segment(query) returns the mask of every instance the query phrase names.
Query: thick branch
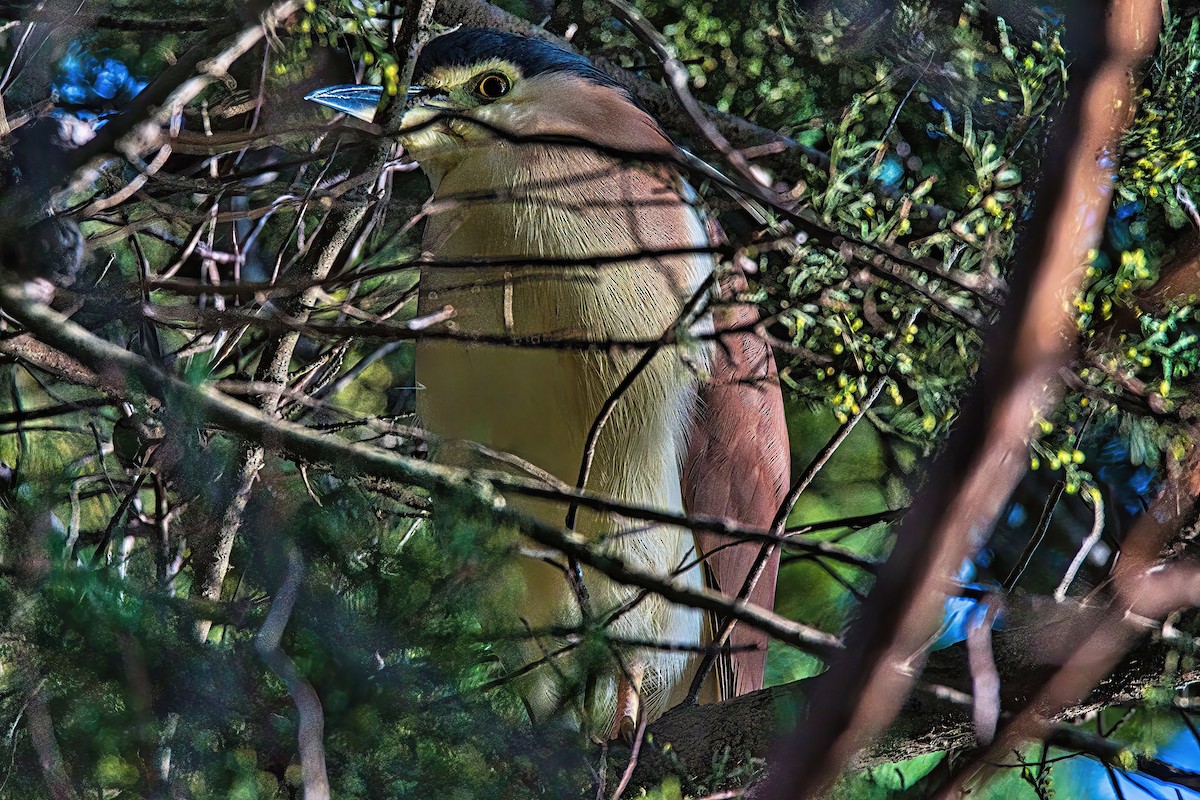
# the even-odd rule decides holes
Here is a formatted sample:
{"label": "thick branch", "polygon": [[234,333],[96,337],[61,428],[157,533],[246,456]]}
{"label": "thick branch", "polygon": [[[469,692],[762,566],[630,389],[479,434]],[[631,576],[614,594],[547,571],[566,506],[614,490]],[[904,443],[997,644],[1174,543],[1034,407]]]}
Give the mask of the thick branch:
{"label": "thick branch", "polygon": [[1069,357],[1075,340],[1074,322],[1060,298],[1076,288],[1087,251],[1099,238],[1110,199],[1111,178],[1098,164],[1099,154],[1113,149],[1131,105],[1127,71],[1136,63],[1136,54],[1120,47],[1102,54],[1092,40],[1095,20],[1073,18],[1075,60],[1071,95],[1063,120],[1052,135],[1042,179],[1040,212],[1013,261],[1028,267],[1015,275],[1010,303],[990,335],[978,385],[963,406],[960,421],[920,497],[897,531],[896,545],[847,638],[847,647],[814,683],[807,717],[779,752],[779,766],[766,790],[767,798],[819,797],[860,749],[885,730],[898,713],[914,679],[913,660],[941,616],[945,586],[995,518],[1023,473],[1031,417],[1049,406],[1057,386],[1052,377]]}
{"label": "thick branch", "polygon": [[353,474],[370,475],[456,496],[494,518],[497,523],[515,526],[536,543],[571,556],[618,582],[649,589],[672,601],[736,619],[794,646],[826,657],[841,646],[836,637],[748,603],[734,603],[714,590],[684,590],[660,576],[629,567],[620,559],[599,553],[585,537],[555,528],[506,506],[498,492],[511,491],[558,500],[571,499],[589,507],[610,511],[612,503],[591,494],[546,489],[540,483],[505,473],[482,473],[434,464],[362,444],[353,443],[265,414],[256,408],[233,400],[209,386],[194,387],[167,373],[137,355],[100,338],[43,305],[28,298],[21,286],[0,286],[0,307],[41,338],[102,375],[109,390],[122,395],[133,395],[129,385],[134,382],[151,395],[164,399],[167,406],[193,408],[198,416],[245,438],[251,444],[285,451],[311,463],[326,463],[335,469]]}
{"label": "thick branch", "polygon": [[[733,766],[770,755],[775,738],[796,724],[815,680],[808,679],[781,686],[771,687],[716,705],[678,707],[648,728],[649,747],[642,747],[632,786],[656,787],[667,775],[703,776],[709,773],[714,759],[728,747]],[[900,761],[939,751],[977,745],[970,705],[960,701],[970,693],[972,682],[965,642],[930,655],[922,677],[925,690],[910,695],[889,732],[859,757],[858,766]],[[994,633],[995,663],[1001,678],[1001,707],[1005,712],[1017,711],[1055,670],[1057,665],[1046,660],[1045,641],[1055,639],[1057,630],[1080,625],[1078,616],[1069,613],[1059,621],[1034,627],[1014,627]],[[1060,710],[1055,719],[1065,721],[1113,704],[1140,700],[1143,688],[1160,682],[1170,647],[1160,639],[1146,639],[1084,700]],[[1179,686],[1197,678],[1196,671],[1175,676]]]}

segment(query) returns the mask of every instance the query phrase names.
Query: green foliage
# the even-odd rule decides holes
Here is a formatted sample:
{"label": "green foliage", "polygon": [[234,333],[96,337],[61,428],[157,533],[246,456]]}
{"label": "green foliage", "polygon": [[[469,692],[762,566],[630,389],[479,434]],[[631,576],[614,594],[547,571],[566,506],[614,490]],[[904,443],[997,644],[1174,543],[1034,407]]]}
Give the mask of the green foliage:
{"label": "green foliage", "polygon": [[[504,688],[482,695],[473,689],[492,676],[490,650],[483,632],[484,603],[496,599],[489,576],[504,561],[509,542],[447,496],[437,523],[409,536],[405,527],[380,524],[373,498],[356,485],[326,475],[313,482],[311,498],[285,469],[263,476],[273,491],[250,502],[246,529],[254,532],[236,555],[231,600],[218,617],[227,620],[212,636],[218,647],[202,647],[191,636],[201,607],[155,590],[148,548],[135,548],[122,576],[101,551],[77,544],[78,563],[61,536],[45,527],[46,510],[19,490],[10,495],[5,553],[33,545],[44,549],[48,571],[31,583],[9,575],[0,582],[7,636],[0,657],[23,668],[4,672],[0,710],[15,719],[37,682],[47,698],[59,745],[70,757],[69,772],[80,787],[146,796],[156,783],[154,762],[169,749],[175,773],[195,798],[283,798],[297,781],[295,711],[284,687],[256,654],[252,633],[262,621],[264,593],[280,585],[283,546],[271,532],[284,530],[309,560],[303,591],[283,646],[323,700],[328,761],[337,797],[426,797],[428,786],[447,786],[446,797],[501,798],[579,786],[578,768],[550,731],[532,736],[514,699]],[[20,733],[6,796],[41,797],[46,792],[30,741]]]}
{"label": "green foliage", "polygon": [[1042,439],[1034,445],[1034,465],[1063,471],[1068,491],[1097,486],[1094,470],[1083,458],[1084,441],[1098,441],[1115,430],[1128,445],[1131,464],[1157,466],[1165,456],[1178,459],[1193,443],[1177,421],[1190,415],[1200,357],[1195,302],[1199,286],[1178,274],[1164,275],[1188,239],[1179,229],[1200,227],[1192,197],[1200,188],[1195,155],[1200,146],[1200,82],[1196,74],[1200,58],[1200,24],[1195,15],[1181,16],[1167,11],[1158,51],[1146,77],[1137,110],[1123,140],[1117,162],[1115,198],[1102,247],[1092,254],[1084,285],[1073,302],[1085,348],[1079,359],[1078,382],[1052,419],[1042,422]]}
{"label": "green foliage", "polygon": [[[1031,130],[1045,121],[1044,111],[1062,89],[1063,57],[1054,30],[1044,28],[1037,49],[1027,43],[1023,52],[1008,42],[1003,23],[999,21],[1000,52],[982,40],[984,22],[965,18],[953,37],[954,58],[972,63],[971,75],[994,75],[989,86],[975,88],[1004,113],[987,124],[970,106],[951,106],[888,69],[884,60],[842,70],[860,87],[847,106],[828,117],[820,143],[830,154],[829,165],[805,163],[806,195],[825,223],[863,242],[886,247],[904,241],[913,254],[940,263],[935,270],[903,267],[883,272],[846,265],[843,252],[817,247],[800,248],[782,270],[764,262],[764,273],[779,275],[777,300],[782,320],[790,326],[792,343],[810,352],[833,355],[827,364],[799,358],[783,368],[785,381],[803,396],[832,405],[840,420],[856,413],[871,384],[881,379],[887,384],[886,399],[875,411],[874,421],[895,433],[923,443],[937,441],[947,430],[980,354],[978,332],[958,311],[988,318],[994,310],[981,294],[961,286],[996,284],[1014,241],[1013,223],[1024,215],[1029,199],[1019,180],[1035,155],[1028,146]],[[924,203],[941,208],[936,224]],[[864,191],[867,176],[881,181]]]}
{"label": "green foliage", "polygon": [[[290,549],[304,554],[304,586],[282,647],[322,699],[329,770],[337,798],[575,797],[593,778],[575,732],[530,728],[515,693],[502,681],[492,619],[511,602],[510,557],[519,540],[455,495],[428,498],[410,488],[348,479],[320,465],[272,459],[254,488],[220,600],[204,601],[193,592],[188,555],[220,526],[234,491],[241,446],[177,397],[155,405],[85,409],[0,434],[0,459],[15,470],[0,486],[0,665],[0,710],[10,768],[0,767],[0,797],[48,797],[39,753],[26,724],[32,700],[43,698],[70,780],[91,795],[132,798],[161,792],[160,764],[169,756],[173,779],[193,798],[285,798],[299,794],[296,711],[284,682],[261,660],[254,639],[281,584]],[[1053,18],[1006,20],[970,0],[949,18],[933,3],[905,0],[879,28],[862,25],[860,3],[819,4],[806,15],[777,0],[753,0],[737,16],[715,1],[649,0],[638,5],[686,62],[699,98],[822,151],[779,164],[811,224],[841,238],[835,243],[809,241],[769,214],[764,236],[739,242],[760,270],[753,290],[787,349],[779,356],[797,473],[853,414],[866,416],[796,505],[790,529],[900,508],[908,502],[908,478],[950,429],[980,357],[980,331],[998,312],[1018,231],[1032,205],[1024,177],[1035,174],[1046,126],[1063,94],[1068,60]],[[1195,404],[1199,332],[1193,298],[1153,296],[1183,230],[1199,224],[1200,22],[1170,15],[1139,109],[1117,155],[1116,210],[1074,305],[1084,345],[1067,398],[1043,423],[1031,454],[1034,473],[1064,478],[1067,491],[1099,503],[1099,480],[1086,455],[1104,437],[1120,438],[1132,464],[1154,466],[1191,446],[1176,421]],[[322,192],[291,202],[323,179],[306,163],[308,144],[285,142],[241,175],[150,185],[118,210],[83,223],[104,263],[73,310],[75,322],[173,369],[195,386],[249,382],[268,335],[253,326],[216,343],[202,327],[149,325],[142,304],[186,312],[212,306],[143,283],[180,259],[180,244],[205,231],[212,197],[236,194],[264,249],[290,256],[315,234],[319,206],[346,199]],[[365,365],[336,395],[338,414],[284,401],[284,415],[336,435],[368,438],[405,453],[418,452],[397,387],[413,392],[412,346],[304,337],[293,365],[310,388],[331,385],[352,363]],[[339,47],[371,82],[399,91],[400,66],[388,47],[390,24],[372,3],[311,2],[284,26],[265,85],[242,73],[206,90],[213,120],[256,90],[283,93],[314,77],[323,47]],[[313,321],[336,326],[347,314],[401,320],[413,312],[414,271],[397,268],[418,253],[414,231],[367,237],[355,264],[383,271],[362,281],[329,285]],[[850,622],[870,574],[854,566],[791,556],[780,571],[778,610],[835,634]],[[2,413],[94,398],[94,393],[7,364],[0,368]],[[851,775],[835,790],[844,798],[902,797],[941,761],[936,754]],[[578,44],[656,74],[607,6],[582,3]],[[722,751],[705,774],[667,780],[643,796],[670,800],[749,780],[762,765]],[[186,42],[174,33],[148,43],[120,30],[90,40],[148,75],[162,70]],[[1045,767],[1006,769],[975,797],[1082,797]],[[1115,734],[1136,753],[1151,753],[1175,732],[1159,690]],[[861,556],[881,557],[890,545],[888,525],[824,527],[810,534]],[[777,644],[769,651],[768,682],[783,683],[818,673],[817,658]],[[123,187],[139,173],[115,162],[69,201],[75,209]],[[46,43],[47,58],[4,96],[33,104],[36,74],[61,58],[67,41],[60,33]],[[424,199],[424,186],[399,180],[383,214],[407,213]],[[250,261],[241,278],[267,281],[278,265]],[[158,548],[160,503],[176,547]],[[604,648],[589,632],[579,646],[584,661]],[[203,646],[194,635],[201,618],[217,622]]]}
{"label": "green foliage", "polygon": [[1200,185],[1197,175],[1197,151],[1200,147],[1200,19],[1171,14],[1168,10],[1161,37],[1161,46],[1145,83],[1138,112],[1122,143],[1123,158],[1119,170],[1118,194],[1129,202],[1148,201],[1162,208],[1165,220],[1172,228],[1184,228],[1190,215],[1194,220],[1196,212],[1188,198]]}
{"label": "green foliage", "polygon": [[836,785],[830,794],[830,800],[887,800],[911,796],[909,790],[945,759],[946,753],[934,752],[903,762],[887,764],[856,772],[846,777]]}
{"label": "green foliage", "polygon": [[[779,225],[771,247],[749,249],[762,271],[763,306],[784,326],[797,355],[781,364],[781,377],[798,397],[833,408],[841,421],[858,411],[876,380],[885,381],[885,396],[873,415],[877,425],[926,447],[944,438],[979,358],[979,324],[993,316],[1018,221],[1027,215],[1031,202],[1021,177],[1037,163],[1039,140],[1049,112],[1062,97],[1067,67],[1057,28],[1044,18],[1021,19],[1021,33],[970,1],[957,18],[943,18],[925,2],[900,2],[890,18],[871,26],[867,7],[820,5],[810,14],[797,14],[787,6],[764,0],[742,15],[716,20],[709,5],[677,2],[639,4],[646,17],[659,24],[690,71],[698,97],[768,127],[785,130],[829,155],[827,162],[801,158],[786,169],[800,178],[796,192],[819,224],[862,244],[831,248],[787,242],[789,228]],[[846,263],[849,252],[868,262],[900,246],[931,264],[872,269]],[[628,33],[600,24],[588,34],[609,50],[632,46]]]}

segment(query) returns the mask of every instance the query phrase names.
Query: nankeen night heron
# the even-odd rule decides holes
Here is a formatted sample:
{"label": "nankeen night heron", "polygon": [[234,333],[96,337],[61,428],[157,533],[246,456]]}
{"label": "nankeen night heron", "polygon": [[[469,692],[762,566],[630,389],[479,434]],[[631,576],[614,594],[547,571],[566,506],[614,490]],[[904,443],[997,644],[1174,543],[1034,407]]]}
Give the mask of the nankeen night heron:
{"label": "nankeen night heron", "polygon": [[[676,146],[630,92],[585,59],[538,40],[482,29],[460,29],[431,40],[419,55],[399,139],[432,184],[418,306],[421,315],[452,305],[455,316],[439,327],[460,336],[423,338],[417,345],[418,415],[423,425],[447,441],[468,440],[511,454],[573,486],[580,476],[590,429],[605,405],[653,342],[666,341],[624,390],[597,439],[585,488],[639,507],[722,518],[762,529],[769,526],[787,487],[789,459],[781,396],[771,351],[753,331],[756,309],[728,301],[745,279],[729,269],[719,274],[706,224],[681,174]],[[627,642],[609,669],[592,677],[586,714],[592,733],[616,732],[643,714],[652,719],[684,698],[717,623],[694,610],[583,569],[591,619],[606,620],[614,640]],[[761,541],[736,542],[711,534],[583,510],[575,526],[601,549],[683,587],[713,586],[735,597],[759,554]],[[520,568],[524,595],[513,615],[534,631],[579,624],[581,605],[564,567],[525,557]],[[762,687],[766,655],[766,635],[738,624],[717,663],[703,696],[716,700]],[[522,678],[521,693],[535,718],[548,717],[564,702],[561,665],[542,665]],[[374,117],[380,87],[338,86],[312,93],[309,98],[368,121]],[[509,470],[517,467],[448,442],[433,454],[441,463]],[[550,524],[565,526],[565,504],[513,496],[510,503]],[[778,560],[769,560],[748,600],[772,608]],[[531,644],[509,660],[537,661],[545,651]],[[497,336],[527,342],[527,346],[496,344]]]}

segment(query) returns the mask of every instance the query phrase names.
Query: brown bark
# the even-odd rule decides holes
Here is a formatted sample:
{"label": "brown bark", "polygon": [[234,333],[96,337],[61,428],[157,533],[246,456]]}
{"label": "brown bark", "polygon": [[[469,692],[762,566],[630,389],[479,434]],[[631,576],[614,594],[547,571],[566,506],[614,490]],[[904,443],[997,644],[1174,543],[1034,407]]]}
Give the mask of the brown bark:
{"label": "brown bark", "polygon": [[[778,736],[795,726],[813,685],[812,678],[758,691],[720,704],[682,707],[675,709],[649,727],[631,786],[656,787],[667,775],[704,776],[711,772],[713,759],[728,748],[732,766],[746,763],[750,758],[767,758]],[[859,757],[855,765],[861,767],[906,760],[937,751],[976,746],[971,706],[960,701],[971,689],[972,682],[965,642],[930,655],[922,676],[921,687],[908,697],[887,733]],[[1059,666],[1044,659],[1046,641],[1054,639],[1057,626],[1080,624],[1072,613],[1058,622],[994,632],[993,644],[997,670],[1001,679],[1001,707],[1004,712],[1016,711],[1034,695]],[[1054,720],[1067,720],[1110,705],[1140,700],[1142,689],[1161,680],[1170,646],[1160,639],[1148,639],[1135,649],[1083,700],[1054,714]],[[1173,676],[1177,686],[1200,678],[1200,667]],[[959,693],[952,698],[934,688],[945,687]]]}

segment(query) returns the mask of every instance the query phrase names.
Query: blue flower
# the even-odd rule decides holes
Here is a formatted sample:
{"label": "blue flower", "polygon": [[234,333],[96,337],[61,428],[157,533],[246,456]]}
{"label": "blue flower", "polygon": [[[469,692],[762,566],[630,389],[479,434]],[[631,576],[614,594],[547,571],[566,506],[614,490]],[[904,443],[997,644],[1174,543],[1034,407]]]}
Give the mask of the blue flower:
{"label": "blue flower", "polygon": [[1131,249],[1134,243],[1134,237],[1132,236],[1128,222],[1118,216],[1118,218],[1109,220],[1108,229],[1108,234],[1113,246],[1119,250],[1126,250]]}
{"label": "blue flower", "polygon": [[84,103],[88,97],[88,89],[84,86],[77,84],[55,84],[54,89],[61,102],[78,105]]}
{"label": "blue flower", "polygon": [[[957,596],[947,596],[944,605],[942,628],[938,637],[930,647],[930,651],[943,649],[966,639],[970,631],[985,623],[989,605],[977,597],[993,588],[984,584],[972,582],[977,570],[975,562],[970,559],[964,559],[956,577],[963,589],[972,590],[973,597]],[[998,614],[991,626],[996,629],[1003,629],[1003,616]],[[992,555],[985,550],[980,556],[981,563],[986,564]]]}
{"label": "blue flower", "polygon": [[1121,437],[1115,436],[1106,440],[1100,449],[1096,460],[1100,465],[1096,472],[1096,476],[1110,487],[1113,500],[1130,516],[1138,514],[1147,508],[1151,499],[1158,491],[1157,471],[1150,466],[1143,464],[1135,467],[1131,462],[1127,443]]}
{"label": "blue flower", "polygon": [[81,83],[89,79],[91,74],[95,71],[98,65],[97,59],[84,51],[79,42],[75,42],[70,45],[66,54],[60,62],[59,67],[62,76],[61,80],[71,83]]}

